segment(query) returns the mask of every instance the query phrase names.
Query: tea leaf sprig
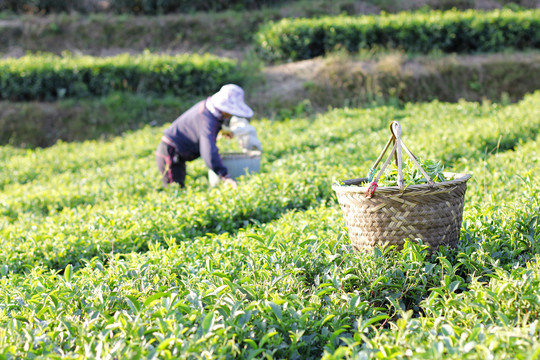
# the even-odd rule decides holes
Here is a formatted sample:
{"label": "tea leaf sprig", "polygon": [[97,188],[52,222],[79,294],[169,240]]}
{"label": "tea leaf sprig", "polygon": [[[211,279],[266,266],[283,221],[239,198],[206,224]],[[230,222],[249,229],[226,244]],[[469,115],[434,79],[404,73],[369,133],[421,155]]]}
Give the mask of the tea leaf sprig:
{"label": "tea leaf sprig", "polygon": [[[411,159],[406,159],[403,163],[403,177],[405,186],[423,184],[428,182],[415,165]],[[443,173],[444,169],[444,165],[441,161],[426,159],[427,160],[418,159],[419,163],[434,182],[441,182],[447,180]],[[398,170],[397,165],[394,163],[389,165],[380,178],[378,184],[380,186],[398,186]]]}

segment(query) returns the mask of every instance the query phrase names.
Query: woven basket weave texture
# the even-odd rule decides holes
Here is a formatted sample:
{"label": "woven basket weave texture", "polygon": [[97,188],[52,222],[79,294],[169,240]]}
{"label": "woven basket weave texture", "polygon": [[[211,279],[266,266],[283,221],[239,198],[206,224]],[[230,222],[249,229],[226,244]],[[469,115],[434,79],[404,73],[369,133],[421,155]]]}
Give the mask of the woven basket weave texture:
{"label": "woven basket weave texture", "polygon": [[346,186],[334,184],[333,188],[336,194],[343,213],[345,223],[348,229],[351,243],[356,250],[370,250],[377,246],[396,245],[398,249],[402,248],[405,239],[420,239],[434,251],[441,245],[448,246],[455,246],[459,239],[462,220],[465,190],[467,186],[466,181],[472,176],[465,174],[454,174],[455,180],[438,183],[434,187],[426,184],[409,186],[402,192],[396,187],[380,187],[372,198],[366,198],[367,187],[360,186],[367,178],[348,180]]}

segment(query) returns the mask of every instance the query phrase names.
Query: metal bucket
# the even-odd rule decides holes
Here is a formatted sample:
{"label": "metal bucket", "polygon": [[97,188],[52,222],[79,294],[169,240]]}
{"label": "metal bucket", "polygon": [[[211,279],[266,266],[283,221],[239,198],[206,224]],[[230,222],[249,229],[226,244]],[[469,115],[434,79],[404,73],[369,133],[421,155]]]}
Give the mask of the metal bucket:
{"label": "metal bucket", "polygon": [[[221,154],[221,158],[225,167],[227,167],[229,175],[231,178],[235,179],[240,176],[250,173],[257,173],[260,171],[261,153],[260,151],[249,151],[247,152],[238,152]],[[220,182],[219,176],[214,171],[210,170],[208,171],[209,183],[211,187],[217,186]]]}

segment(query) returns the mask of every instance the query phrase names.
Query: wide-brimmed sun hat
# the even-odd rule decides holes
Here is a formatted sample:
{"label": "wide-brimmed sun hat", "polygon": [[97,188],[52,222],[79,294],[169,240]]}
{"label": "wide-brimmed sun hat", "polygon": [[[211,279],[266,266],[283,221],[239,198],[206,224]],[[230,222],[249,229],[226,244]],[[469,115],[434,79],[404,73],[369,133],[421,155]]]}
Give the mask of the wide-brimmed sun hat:
{"label": "wide-brimmed sun hat", "polygon": [[244,92],[242,88],[237,85],[233,84],[228,84],[223,86],[218,92],[212,95],[210,99],[215,108],[223,112],[240,117],[244,117],[249,118],[253,116],[253,110],[249,106],[245,104],[244,99]]}

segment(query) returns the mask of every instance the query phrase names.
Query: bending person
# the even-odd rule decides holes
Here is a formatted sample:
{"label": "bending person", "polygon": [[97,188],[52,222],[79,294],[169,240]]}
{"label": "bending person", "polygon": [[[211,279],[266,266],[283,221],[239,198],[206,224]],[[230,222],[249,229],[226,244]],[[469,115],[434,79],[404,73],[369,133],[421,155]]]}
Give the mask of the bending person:
{"label": "bending person", "polygon": [[244,101],[244,92],[242,88],[233,84],[223,85],[219,92],[197,103],[175,120],[164,132],[156,151],[156,162],[162,178],[163,185],[166,186],[171,183],[178,183],[181,187],[185,187],[186,162],[202,157],[208,168],[212,170],[227,184],[236,188],[236,181],[232,179],[223,163],[216,144],[218,134],[221,130],[223,125],[227,125],[233,115],[240,117],[253,117],[253,111]]}

